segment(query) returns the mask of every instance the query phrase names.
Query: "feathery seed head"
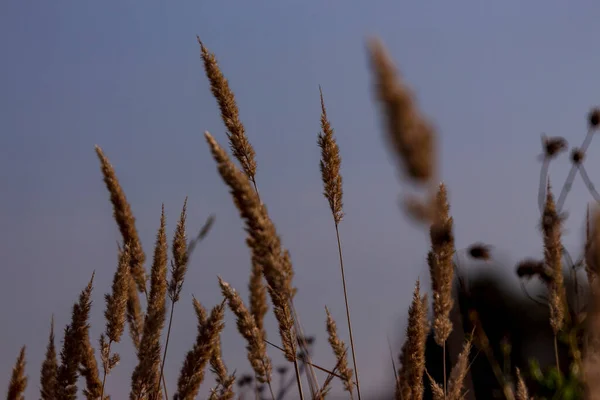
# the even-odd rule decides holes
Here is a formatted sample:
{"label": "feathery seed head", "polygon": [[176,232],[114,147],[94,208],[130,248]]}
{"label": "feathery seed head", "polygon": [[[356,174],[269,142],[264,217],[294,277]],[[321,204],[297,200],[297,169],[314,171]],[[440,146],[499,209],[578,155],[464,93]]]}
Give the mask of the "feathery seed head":
{"label": "feathery seed head", "polygon": [[25,345],[21,349],[18,357],[12,371],[12,374],[8,389],[7,400],[25,400],[24,394],[27,384],[28,379],[25,374],[25,367],[26,363],[25,358]]}
{"label": "feathery seed head", "polygon": [[188,254],[186,228],[185,226],[186,220],[187,198],[186,196],[184,203],[176,229],[173,240],[172,249],[172,253],[173,259],[171,267],[171,278],[168,289],[170,298],[174,302],[178,302],[188,265]]}
{"label": "feathery seed head", "polygon": [[424,387],[423,384],[423,377],[425,370],[425,346],[429,329],[427,318],[427,300],[426,295],[421,296],[420,291],[420,282],[417,281],[413,295],[413,299],[409,311],[408,321],[405,341],[402,347],[400,359],[401,366],[398,375],[398,381],[396,398],[422,400]]}
{"label": "feathery seed head", "polygon": [[336,226],[343,219],[343,202],[342,198],[343,194],[342,179],[340,171],[341,162],[341,158],[338,144],[334,136],[334,132],[327,117],[327,115],[321,87],[319,86],[321,102],[321,132],[318,137],[318,144],[321,149],[320,169],[324,188],[324,195],[328,201]]}
{"label": "feathery seed head", "polygon": [[260,201],[249,180],[231,161],[225,152],[207,131],[205,136],[217,165],[221,177],[230,188],[234,202],[246,224],[246,230],[248,234],[247,243],[252,251],[252,260],[263,267],[263,274],[268,285],[268,290],[274,306],[274,313],[279,325],[279,330],[286,358],[290,361],[294,361],[296,357],[296,336],[293,316],[291,310],[291,302],[295,293],[295,289],[292,285],[293,271],[291,260],[288,252],[283,248],[275,227],[264,206]]}
{"label": "feathery seed head", "polygon": [[232,152],[234,156],[240,163],[245,174],[253,181],[256,173],[256,169],[255,152],[246,135],[244,127],[239,118],[239,113],[234,94],[230,88],[227,80],[224,76],[220,69],[215,56],[207,50],[202,41],[197,37],[198,42],[201,48],[201,56],[203,60],[206,74],[210,82],[211,91],[217,102],[221,112],[222,119],[228,131],[227,134]]}
{"label": "feathery seed head", "polygon": [[100,161],[105,184],[110,194],[110,197],[114,212],[114,217],[123,238],[123,244],[130,247],[131,274],[135,281],[140,292],[146,292],[146,276],[144,268],[145,254],[144,254],[135,224],[135,220],[131,208],[121,187],[113,167],[99,146],[95,146],[95,150]]}
{"label": "feathery seed head", "polygon": [[345,344],[338,336],[336,324],[331,315],[327,307],[325,308],[327,317],[326,323],[326,327],[328,334],[328,340],[336,358],[337,362],[337,368],[343,380],[344,389],[351,394],[353,389],[353,370],[348,366],[347,355],[347,349]]}
{"label": "feathery seed head", "polygon": [[419,183],[428,183],[435,177],[437,165],[436,144],[436,134],[430,122],[422,115],[417,106],[412,93],[402,82],[390,57],[381,42],[373,38],[369,43],[370,59],[375,81],[375,90],[385,116],[388,141],[399,158],[401,163],[401,167],[410,178]]}

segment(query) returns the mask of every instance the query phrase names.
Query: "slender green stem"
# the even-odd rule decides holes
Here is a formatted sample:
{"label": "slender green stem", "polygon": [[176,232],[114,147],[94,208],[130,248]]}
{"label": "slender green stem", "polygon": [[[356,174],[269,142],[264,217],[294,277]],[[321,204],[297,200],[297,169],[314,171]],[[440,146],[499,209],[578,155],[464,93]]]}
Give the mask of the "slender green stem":
{"label": "slender green stem", "polygon": [[338,223],[335,223],[336,234],[338,247],[339,256],[342,279],[343,288],[345,303],[347,319],[349,331],[350,345],[352,353],[353,362],[354,370],[356,381],[356,387],[358,398],[358,400],[361,400],[360,388],[359,383],[359,379],[356,356],[350,315],[348,299],[346,286],[345,273],[343,262],[341,243],[338,225]]}

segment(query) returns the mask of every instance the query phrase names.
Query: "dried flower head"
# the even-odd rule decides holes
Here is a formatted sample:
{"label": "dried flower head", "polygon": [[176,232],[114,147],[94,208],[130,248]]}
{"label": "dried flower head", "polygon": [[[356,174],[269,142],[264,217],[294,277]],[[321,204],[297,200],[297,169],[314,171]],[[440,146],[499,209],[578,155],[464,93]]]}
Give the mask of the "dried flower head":
{"label": "dried flower head", "polygon": [[564,138],[560,137],[547,137],[544,135],[542,135],[542,142],[543,144],[545,157],[549,159],[554,158],[564,151],[568,149],[568,143]]}
{"label": "dried flower head", "polygon": [[585,154],[581,149],[577,148],[573,148],[572,152],[571,153],[571,160],[574,164],[578,165],[582,163],[585,157]]}
{"label": "dried flower head", "polygon": [[592,129],[596,129],[600,124],[600,108],[596,107],[592,109],[591,109],[588,115],[588,123],[590,128]]}
{"label": "dried flower head", "polygon": [[516,270],[518,277],[523,278],[530,279],[537,276],[541,281],[547,284],[551,282],[552,278],[552,274],[545,265],[544,260],[526,259],[518,263]]}
{"label": "dried flower head", "polygon": [[491,258],[490,252],[491,248],[489,245],[481,243],[476,243],[471,245],[468,249],[468,251],[469,255],[473,258],[482,260],[487,261]]}

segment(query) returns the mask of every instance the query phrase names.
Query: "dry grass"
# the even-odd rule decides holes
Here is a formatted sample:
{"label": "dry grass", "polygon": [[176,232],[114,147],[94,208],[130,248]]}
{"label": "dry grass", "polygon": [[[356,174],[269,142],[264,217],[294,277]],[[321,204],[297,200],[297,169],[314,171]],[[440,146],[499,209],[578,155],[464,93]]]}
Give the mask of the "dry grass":
{"label": "dry grass", "polygon": [[[325,399],[333,379],[339,379],[351,399],[354,392],[361,398],[339,228],[344,215],[340,151],[321,94],[321,131],[317,140],[321,151],[320,170],[325,196],[335,224],[353,369],[349,367],[346,346],[328,309],[326,328],[336,360],[334,368],[329,369],[312,362],[293,301],[296,290],[293,283],[294,271],[290,255],[282,243],[275,226],[258,194],[255,153],[242,125],[234,95],[215,58],[198,38],[207,78],[220,110],[233,156],[242,167],[237,166],[224,148],[207,132],[205,137],[219,174],[226,185],[245,225],[251,257],[249,309],[234,289],[220,277],[219,282],[223,299],[208,313],[194,297],[193,304],[198,322],[196,341],[186,355],[179,373],[173,399],[191,400],[197,397],[209,364],[217,385],[211,390],[210,400],[234,399],[235,372],[231,373],[222,357],[221,338],[226,302],[236,318],[238,331],[247,343],[247,355],[255,376],[242,377],[244,384],[254,381],[267,383],[269,390],[266,398],[279,399],[273,390],[272,367],[267,344],[279,350],[294,368],[296,385],[300,398]],[[184,203],[173,237],[169,278],[169,257],[164,206],[156,239],[148,287],[145,257],[130,206],[113,167],[100,147],[95,148],[114,211],[113,215],[122,237],[111,292],[105,295],[106,327],[99,340],[99,353],[103,372],[101,376],[89,328],[93,276],[73,306],[71,322],[65,327],[59,363],[56,352],[53,321],[50,330],[45,358],[41,367],[40,396],[43,400],[73,400],[77,398],[79,380],[83,385],[82,394],[89,400],[106,400],[110,391],[109,373],[115,369],[120,358],[111,347],[120,342],[127,323],[138,361],[131,375],[130,400],[156,400],[169,397],[164,379],[164,369],[175,306],[180,299],[192,251],[208,233],[213,221],[211,217],[197,236],[188,242],[186,230],[187,198]],[[423,400],[428,376],[433,399],[456,400],[474,396],[466,390],[470,364],[479,352],[484,353],[502,388],[502,397],[509,399],[529,399],[532,388],[518,367],[501,370],[497,364],[487,336],[474,311],[469,314],[474,330],[471,336],[464,338],[462,351],[451,361],[455,364],[448,375],[446,369],[446,343],[455,329],[450,315],[454,307],[455,261],[456,251],[447,188],[438,182],[437,135],[432,125],[420,110],[410,90],[402,80],[380,41],[373,40],[368,44],[375,94],[382,113],[387,141],[405,178],[425,189],[425,197],[419,198],[406,194],[404,199],[409,213],[430,230],[431,249],[427,257],[431,276],[433,319],[428,321],[428,302],[417,282],[409,312],[406,339],[401,351],[395,385],[396,399]],[[600,397],[600,296],[597,277],[600,264],[600,211],[595,210],[580,266],[585,266],[591,289],[585,307],[574,307],[569,300],[563,279],[565,251],[561,243],[562,205],[577,171],[595,195],[584,168],[585,155],[593,134],[600,124],[600,110],[592,110],[588,117],[589,131],[582,145],[571,152],[572,167],[556,204],[546,178],[548,165],[568,147],[562,138],[544,138],[540,192],[541,226],[544,248],[544,260],[527,259],[519,264],[516,272],[523,278],[537,277],[546,285],[548,297],[543,305],[549,309],[549,324],[555,336],[556,367],[549,375],[560,377],[553,385],[558,396],[566,381],[577,396],[593,399]],[[443,382],[436,381],[426,369],[426,346],[431,323],[436,346],[442,347]],[[23,346],[14,368],[8,391],[7,399],[22,399],[27,382],[25,374],[25,350]],[[281,347],[268,341],[264,321],[268,310],[267,293],[278,325]],[[467,248],[472,258],[486,261],[491,258],[489,246],[477,243]],[[569,366],[559,365],[558,348],[559,339],[569,348]],[[167,297],[171,306],[165,344],[161,343],[167,315]],[[322,386],[316,381],[315,368],[327,374]],[[304,393],[301,376],[305,371],[311,393]],[[145,295],[146,307],[142,307],[139,294]],[[278,373],[285,374],[285,369],[277,368]]]}

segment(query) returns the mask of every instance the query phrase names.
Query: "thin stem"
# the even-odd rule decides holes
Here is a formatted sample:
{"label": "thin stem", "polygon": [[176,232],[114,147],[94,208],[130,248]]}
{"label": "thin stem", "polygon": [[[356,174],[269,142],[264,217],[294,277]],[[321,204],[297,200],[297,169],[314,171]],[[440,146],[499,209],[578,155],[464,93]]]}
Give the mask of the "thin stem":
{"label": "thin stem", "polygon": [[352,353],[354,370],[356,381],[356,387],[358,398],[358,400],[361,400],[358,371],[357,366],[356,356],[353,337],[348,300],[346,285],[345,275],[342,252],[341,244],[338,225],[339,224],[335,223],[336,234],[337,238],[338,247],[340,263],[345,303],[348,325],[349,331],[350,345]]}
{"label": "thin stem", "polygon": [[542,166],[540,172],[540,178],[538,196],[538,205],[540,212],[543,212],[546,198],[546,192],[547,176],[550,160],[549,156],[544,155],[543,157]]}
{"label": "thin stem", "polygon": [[169,322],[167,334],[163,356],[161,366],[159,381],[159,387],[162,379],[165,393],[165,398],[168,400],[167,390],[163,372],[164,372],[164,367],[166,359],[167,351],[169,343],[171,329],[172,325],[174,310],[175,301],[171,300],[171,306]]}
{"label": "thin stem", "polygon": [[299,393],[300,397],[300,400],[304,400],[303,390],[302,387],[300,373],[298,363],[296,358],[294,358],[294,364],[296,379]]}
{"label": "thin stem", "polygon": [[443,375],[444,395],[444,399],[446,399],[447,393],[447,379],[446,360],[446,341],[444,341],[443,344]]}
{"label": "thin stem", "polygon": [[[566,180],[561,191],[559,198],[557,202],[557,210],[560,212],[564,203],[567,194],[571,187],[576,173],[578,168],[578,163],[573,163]],[[593,137],[593,130],[589,129],[579,150],[583,154],[585,154],[590,144]]]}
{"label": "thin stem", "polygon": [[251,180],[251,181],[253,185],[259,201],[262,205],[262,201],[261,201],[257,186],[255,178],[253,177]]}
{"label": "thin stem", "polygon": [[589,177],[582,163],[579,166],[579,171],[582,178],[588,189],[588,190],[596,202],[600,202],[600,195],[596,189],[593,183]]}
{"label": "thin stem", "polygon": [[[271,396],[272,400],[275,400],[274,391],[273,393],[271,382],[271,376],[267,375],[267,383]],[[261,360],[261,361],[266,371],[266,365],[264,359]],[[256,376],[255,377],[256,379]]]}
{"label": "thin stem", "polygon": [[390,356],[394,374],[396,384],[398,384],[399,380],[398,374],[392,348],[389,338],[389,336],[387,336],[388,345],[389,349]]}
{"label": "thin stem", "polygon": [[[107,364],[108,365],[104,365],[103,372],[103,379],[102,383],[100,400],[103,400],[104,398],[104,392],[105,384],[107,376],[109,365]],[[110,357],[110,353],[112,342],[112,340],[109,340],[108,348],[108,352],[107,350],[108,357]]]}
{"label": "thin stem", "polygon": [[557,372],[560,373],[560,368],[558,350],[557,336],[558,335],[554,334],[554,347],[556,364]]}
{"label": "thin stem", "polygon": [[561,191],[557,203],[557,210],[562,210],[566,197],[572,186],[574,178],[578,168],[577,164],[573,164],[569,172]]}
{"label": "thin stem", "polygon": [[275,400],[275,397],[272,387],[270,380],[267,383],[270,393],[272,400]]}
{"label": "thin stem", "polygon": [[[344,379],[343,377],[337,374],[333,371],[331,371],[319,366],[308,361],[301,356],[300,358],[304,363],[320,370],[324,372],[332,375],[342,380]],[[285,350],[281,347],[267,340],[264,342],[274,347],[279,350],[283,353],[284,351]]]}

